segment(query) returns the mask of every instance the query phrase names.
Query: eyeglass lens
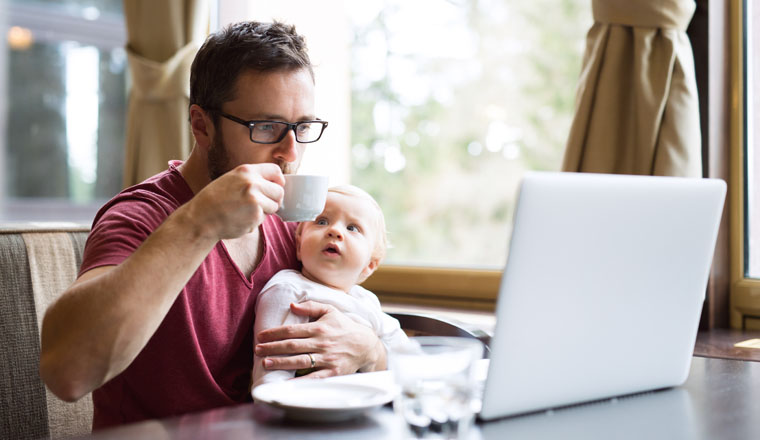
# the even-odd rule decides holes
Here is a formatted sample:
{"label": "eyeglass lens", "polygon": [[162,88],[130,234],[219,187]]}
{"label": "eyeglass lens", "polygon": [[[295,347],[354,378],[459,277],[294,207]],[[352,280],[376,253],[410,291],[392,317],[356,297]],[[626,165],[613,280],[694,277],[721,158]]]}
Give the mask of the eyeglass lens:
{"label": "eyeglass lens", "polygon": [[[251,140],[255,142],[262,142],[266,143],[273,142],[277,142],[283,138],[287,133],[291,126],[287,124],[279,122],[262,122],[254,124],[251,128]],[[319,122],[301,122],[296,125],[295,130],[297,142],[305,143],[314,141],[319,138],[323,129],[323,124]]]}

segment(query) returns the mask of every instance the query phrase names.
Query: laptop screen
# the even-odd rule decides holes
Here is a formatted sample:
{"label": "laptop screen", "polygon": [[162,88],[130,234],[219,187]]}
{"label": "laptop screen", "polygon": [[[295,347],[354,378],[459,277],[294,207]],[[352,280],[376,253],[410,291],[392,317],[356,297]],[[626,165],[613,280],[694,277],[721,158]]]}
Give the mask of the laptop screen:
{"label": "laptop screen", "polygon": [[508,257],[502,278],[497,306],[497,321],[491,345],[491,358],[480,418],[489,419],[626,394],[679,385],[687,378],[726,191],[726,184],[721,180],[666,177],[537,172],[526,174],[520,187]]}

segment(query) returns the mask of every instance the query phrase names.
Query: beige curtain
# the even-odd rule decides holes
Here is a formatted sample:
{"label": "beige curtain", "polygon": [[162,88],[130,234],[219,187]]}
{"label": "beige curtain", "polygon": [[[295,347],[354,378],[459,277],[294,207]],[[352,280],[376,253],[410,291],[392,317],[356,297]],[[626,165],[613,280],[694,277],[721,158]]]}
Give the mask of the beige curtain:
{"label": "beige curtain", "polygon": [[686,176],[702,177],[699,111],[692,49],[685,31],[695,10],[694,0],[592,0],[594,23],[587,36],[587,45],[576,97],[576,108],[563,161],[563,171],[629,174]]}
{"label": "beige curtain", "polygon": [[186,159],[194,142],[188,124],[188,111],[190,66],[194,56],[208,32],[208,0],[123,0],[128,36],[127,52],[132,84],[128,104],[124,173],[124,186],[133,185],[167,168],[167,162],[172,159]]}

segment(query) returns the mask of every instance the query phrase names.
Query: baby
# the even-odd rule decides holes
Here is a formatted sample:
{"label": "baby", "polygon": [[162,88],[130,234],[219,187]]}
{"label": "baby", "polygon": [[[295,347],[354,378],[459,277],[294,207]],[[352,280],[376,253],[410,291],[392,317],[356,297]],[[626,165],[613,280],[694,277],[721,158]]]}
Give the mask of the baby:
{"label": "baby", "polygon": [[[295,232],[297,256],[302,263],[302,271],[286,270],[278,272],[265,286],[257,298],[254,331],[254,345],[258,343],[258,335],[262,330],[283,325],[306,322],[308,318],[293,314],[290,310],[290,303],[312,300],[331,305],[356,321],[373,329],[388,351],[407,343],[407,337],[401,329],[397,320],[382,312],[379,301],[374,294],[358,285],[372,274],[384,257],[387,246],[384,217],[378,204],[368,193],[354,186],[347,185],[329,188],[324,210],[315,220],[301,223]],[[253,388],[263,383],[288,379],[295,376],[295,370],[265,370],[262,364],[263,358],[254,355],[252,378]],[[319,368],[318,360],[313,354],[309,354],[312,365],[311,371]]]}

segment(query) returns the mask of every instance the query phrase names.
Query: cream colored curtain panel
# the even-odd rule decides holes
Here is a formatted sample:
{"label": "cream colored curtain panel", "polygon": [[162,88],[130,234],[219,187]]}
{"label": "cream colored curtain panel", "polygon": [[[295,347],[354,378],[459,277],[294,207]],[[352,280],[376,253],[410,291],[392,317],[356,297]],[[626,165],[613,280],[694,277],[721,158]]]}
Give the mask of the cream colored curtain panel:
{"label": "cream colored curtain panel", "polygon": [[692,49],[685,31],[695,10],[694,0],[592,0],[594,23],[587,36],[587,45],[576,97],[576,112],[571,128],[563,161],[563,171],[571,171],[628,174],[687,176],[701,177],[701,140],[698,102]]}
{"label": "cream colored curtain panel", "polygon": [[193,141],[188,122],[189,84],[190,68],[194,55],[208,32],[208,0],[123,0],[128,34],[127,54],[131,77],[131,86],[127,116],[126,147],[124,171],[124,186],[133,185],[167,168],[167,162],[172,159],[185,159],[189,154]]}

